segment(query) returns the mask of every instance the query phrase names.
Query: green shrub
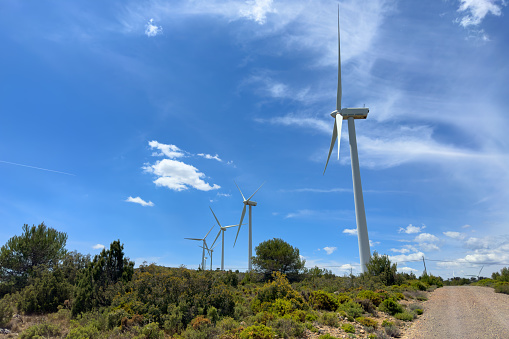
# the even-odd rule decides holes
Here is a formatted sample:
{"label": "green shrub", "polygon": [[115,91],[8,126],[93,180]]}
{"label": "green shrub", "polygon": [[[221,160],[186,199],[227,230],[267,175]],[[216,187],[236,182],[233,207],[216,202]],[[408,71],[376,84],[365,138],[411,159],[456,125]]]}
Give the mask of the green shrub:
{"label": "green shrub", "polygon": [[320,339],[337,339],[337,338],[327,333],[322,335],[321,335],[317,338]]}
{"label": "green shrub", "polygon": [[279,315],[279,316],[283,316],[292,312],[292,304],[289,300],[281,299],[276,299],[272,304],[270,308],[272,312]]}
{"label": "green shrub", "polygon": [[71,329],[69,333],[66,338],[67,339],[95,339],[100,337],[100,333],[98,329],[93,324],[89,324],[86,326],[79,326]]}
{"label": "green shrub", "polygon": [[398,338],[401,336],[401,332],[397,326],[393,325],[389,326],[385,326],[384,329],[386,334],[391,337]]}
{"label": "green shrub", "polygon": [[495,292],[500,293],[509,294],[509,283],[496,283],[494,287]]}
{"label": "green shrub", "polygon": [[418,315],[422,315],[423,313],[423,309],[415,309],[414,312]]}
{"label": "green shrub", "polygon": [[308,322],[307,322],[304,324],[307,329],[314,333],[318,332],[318,329],[317,328],[313,326],[314,325]]}
{"label": "green shrub", "polygon": [[61,328],[56,325],[44,322],[39,324],[33,325],[24,330],[19,336],[22,339],[42,338],[47,337],[53,337],[61,335]]}
{"label": "green shrub", "polygon": [[224,332],[228,333],[233,331],[239,327],[239,323],[237,321],[230,317],[226,317],[217,322],[217,327],[223,331]]}
{"label": "green shrub", "polygon": [[351,317],[355,318],[361,316],[364,312],[363,308],[357,303],[352,301],[349,301],[342,304],[338,307],[337,311],[344,311],[344,312]]}
{"label": "green shrub", "polygon": [[362,325],[366,327],[378,328],[378,325],[377,321],[371,318],[365,317],[357,317],[355,320]]}
{"label": "green shrub", "polygon": [[405,321],[413,321],[414,319],[414,315],[415,314],[404,311],[406,312],[398,313],[397,313],[393,316],[397,319]]}
{"label": "green shrub", "polygon": [[381,295],[370,290],[362,290],[357,294],[357,298],[360,299],[369,299],[374,305],[378,307],[379,305],[385,298]]}
{"label": "green shrub", "polygon": [[411,285],[414,289],[422,291],[426,291],[427,290],[427,286],[422,282],[418,280],[415,280],[410,283]]}
{"label": "green shrub", "polygon": [[116,327],[121,325],[121,319],[129,317],[129,314],[123,309],[116,309],[107,313],[106,317],[107,321],[107,325],[109,329]]}
{"label": "green shrub", "polygon": [[338,308],[339,304],[336,298],[333,294],[319,290],[317,291],[313,291],[310,297],[309,301],[313,308],[323,310],[330,311],[334,311]]}
{"label": "green shrub", "polygon": [[246,328],[240,333],[240,337],[243,339],[272,339],[274,335],[274,333],[272,329],[271,328],[264,325],[253,325]]}
{"label": "green shrub", "polygon": [[270,322],[269,321],[269,326],[273,329],[278,336],[282,338],[295,337],[300,338],[303,336],[305,329],[304,325],[296,321],[288,316],[284,316],[286,317],[276,319]]}
{"label": "green shrub", "polygon": [[341,304],[346,303],[344,302],[352,301],[351,297],[344,293],[341,293],[336,296],[337,303],[338,301]]}
{"label": "green shrub", "polygon": [[350,333],[355,333],[355,327],[351,324],[346,323],[341,325],[341,330],[342,328],[345,332]]}
{"label": "green shrub", "polygon": [[147,324],[142,328],[141,332],[143,336],[144,339],[155,339],[164,338],[164,333],[163,331],[159,329],[159,325],[156,321],[152,323]]}
{"label": "green shrub", "polygon": [[403,311],[403,307],[393,299],[391,298],[385,300],[379,305],[379,310],[383,312],[391,315],[395,315],[397,313],[402,313]]}
{"label": "green shrub", "polygon": [[318,324],[319,322],[320,324],[332,327],[339,327],[339,321],[338,316],[334,313],[322,313],[318,320]]}
{"label": "green shrub", "polygon": [[307,314],[306,312],[305,320],[308,321],[312,322],[317,320],[318,318],[318,316],[314,313],[308,312]]}
{"label": "green shrub", "polygon": [[381,327],[395,326],[394,322],[389,321],[385,319],[385,321],[384,319],[381,325],[383,326]]}
{"label": "green shrub", "polygon": [[11,320],[14,313],[14,305],[15,301],[12,300],[12,296],[11,295],[7,295],[1,299],[0,300],[0,327],[4,326]]}

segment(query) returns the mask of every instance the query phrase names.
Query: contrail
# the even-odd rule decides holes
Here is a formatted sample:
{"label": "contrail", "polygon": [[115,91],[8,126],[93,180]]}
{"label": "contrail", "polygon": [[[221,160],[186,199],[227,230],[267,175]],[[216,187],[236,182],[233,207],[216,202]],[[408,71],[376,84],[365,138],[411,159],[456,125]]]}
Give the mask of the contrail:
{"label": "contrail", "polygon": [[14,165],[31,168],[41,170],[52,172],[56,173],[63,174],[71,176],[75,176],[75,174],[72,174],[64,172],[48,169],[38,167],[27,165],[10,162],[6,161],[0,160],[0,163],[4,163]]}

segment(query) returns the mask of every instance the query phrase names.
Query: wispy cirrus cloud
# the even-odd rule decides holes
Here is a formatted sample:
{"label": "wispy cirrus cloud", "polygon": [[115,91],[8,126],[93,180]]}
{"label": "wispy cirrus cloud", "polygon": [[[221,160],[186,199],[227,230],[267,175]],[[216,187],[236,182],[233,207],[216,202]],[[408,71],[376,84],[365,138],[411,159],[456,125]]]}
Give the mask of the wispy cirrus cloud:
{"label": "wispy cirrus cloud", "polygon": [[213,156],[209,154],[199,153],[196,155],[202,157],[206,159],[210,159],[215,160],[220,162],[224,161],[220,158],[219,158],[218,154],[216,154]]}
{"label": "wispy cirrus cloud", "polygon": [[161,26],[158,26],[154,24],[154,19],[150,19],[148,23],[146,25],[145,34],[149,37],[154,37],[160,34],[162,34],[163,30]]}
{"label": "wispy cirrus cloud", "polygon": [[502,13],[502,7],[507,5],[506,1],[502,0],[459,0],[460,6],[457,12],[468,13],[458,20],[458,21],[461,26],[466,27],[474,25],[479,25],[485,17],[489,14],[500,16]]}
{"label": "wispy cirrus cloud", "polygon": [[147,202],[141,198],[139,196],[134,198],[131,196],[130,196],[124,201],[129,202],[130,202],[138,204],[142,206],[154,206],[154,203],[150,201]]}
{"label": "wispy cirrus cloud", "polygon": [[466,235],[462,233],[458,232],[450,231],[446,231],[448,232],[443,232],[444,235],[450,238],[455,239],[461,240],[465,238]]}

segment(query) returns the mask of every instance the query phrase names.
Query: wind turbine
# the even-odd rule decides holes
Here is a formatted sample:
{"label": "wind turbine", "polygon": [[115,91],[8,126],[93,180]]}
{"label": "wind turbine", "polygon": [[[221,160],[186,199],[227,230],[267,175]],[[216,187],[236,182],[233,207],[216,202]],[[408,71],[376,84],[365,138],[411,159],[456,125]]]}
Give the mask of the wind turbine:
{"label": "wind turbine", "polygon": [[242,212],[241,218],[239,224],[238,231],[235,239],[234,248],[241,228],[241,227],[246,211],[246,207],[249,206],[249,239],[248,260],[248,271],[250,272],[252,269],[252,206],[257,206],[257,202],[255,202],[250,200],[264,184],[264,182],[247,200],[244,196],[238,185],[234,181],[242,196],[244,205]]}
{"label": "wind turbine", "polygon": [[361,269],[363,273],[366,271],[366,265],[369,261],[370,257],[370,248],[365,213],[362,190],[358,156],[356,137],[354,119],[366,119],[369,112],[369,108],[341,108],[342,95],[341,72],[340,45],[339,10],[338,5],[338,84],[337,91],[336,110],[330,114],[335,119],[334,124],[331,142],[327,160],[323,174],[325,173],[336,139],[338,142],[338,161],[339,159],[340,144],[342,124],[343,120],[348,120],[348,125],[352,172],[353,186],[358,237],[359,250]]}
{"label": "wind turbine", "polygon": [[222,226],[221,225],[215,214],[211,208],[209,205],[209,207],[216,221],[220,228],[220,229],[214,241],[211,246],[212,247],[217,240],[220,234],[222,233],[222,245],[221,264],[221,269],[223,272],[224,268],[224,232],[229,228],[238,226],[240,225],[236,225]]}
{"label": "wind turbine", "polygon": [[212,227],[207,233],[204,238],[199,239],[197,238],[184,238],[188,240],[203,241],[203,246],[200,246],[203,248],[202,257],[202,266],[201,266],[204,271],[205,267],[205,251],[206,247],[208,249],[206,242],[206,238],[213,228],[215,226],[212,226]]}
{"label": "wind turbine", "polygon": [[206,248],[202,246],[199,247],[203,247],[202,248],[207,250],[210,256],[210,270],[213,270],[213,260],[212,262],[213,256],[213,251],[215,247],[217,247],[218,243],[217,245],[212,247],[209,249],[210,248]]}

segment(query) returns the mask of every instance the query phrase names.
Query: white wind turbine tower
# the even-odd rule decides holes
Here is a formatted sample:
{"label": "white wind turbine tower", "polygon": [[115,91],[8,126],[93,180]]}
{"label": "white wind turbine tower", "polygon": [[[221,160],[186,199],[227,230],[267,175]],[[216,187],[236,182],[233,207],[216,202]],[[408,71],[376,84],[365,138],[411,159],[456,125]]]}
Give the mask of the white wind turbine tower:
{"label": "white wind turbine tower", "polygon": [[213,228],[215,226],[212,226],[212,227],[207,233],[204,238],[199,239],[197,238],[184,238],[188,240],[203,241],[203,246],[201,246],[203,250],[202,255],[202,269],[205,270],[205,251],[206,247],[208,250],[208,247],[206,243],[206,238]]}
{"label": "white wind turbine tower", "polygon": [[246,207],[249,206],[249,237],[248,260],[248,271],[250,272],[252,269],[252,206],[257,206],[257,202],[252,201],[250,200],[264,184],[264,182],[247,200],[244,196],[238,185],[234,181],[242,196],[244,205],[240,221],[238,230],[234,244],[235,246],[240,230],[246,211]]}
{"label": "white wind turbine tower", "polygon": [[240,225],[235,225],[221,226],[221,225],[215,214],[211,208],[209,205],[209,207],[216,221],[220,228],[220,229],[214,241],[211,246],[212,248],[216,247],[214,245],[218,238],[221,233],[222,233],[222,244],[221,263],[221,269],[223,272],[224,268],[224,232],[229,228],[238,226]]}
{"label": "white wind turbine tower", "polygon": [[342,93],[341,76],[340,41],[339,16],[339,5],[338,8],[338,84],[337,93],[336,110],[330,114],[335,119],[330,147],[324,173],[327,167],[336,139],[338,140],[338,160],[339,158],[340,144],[342,124],[343,120],[348,120],[348,126],[353,184],[356,218],[358,236],[359,252],[362,273],[366,271],[366,265],[369,261],[370,257],[370,249],[362,190],[356,139],[354,119],[366,119],[369,112],[369,108],[341,108]]}
{"label": "white wind turbine tower", "polygon": [[215,247],[217,247],[218,243],[217,245],[212,247],[209,249],[210,248],[206,248],[202,246],[199,247],[203,247],[202,248],[207,250],[210,256],[210,270],[213,270],[213,252]]}

